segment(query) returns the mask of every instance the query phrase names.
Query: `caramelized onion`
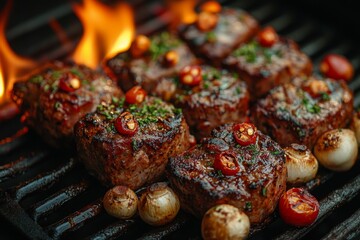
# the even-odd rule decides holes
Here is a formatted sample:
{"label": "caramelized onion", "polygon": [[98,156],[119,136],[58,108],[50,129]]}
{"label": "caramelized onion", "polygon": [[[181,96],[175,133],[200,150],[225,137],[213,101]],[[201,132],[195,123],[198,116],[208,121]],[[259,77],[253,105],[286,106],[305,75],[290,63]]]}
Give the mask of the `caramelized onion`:
{"label": "caramelized onion", "polygon": [[358,147],[356,139],[355,134],[352,130],[348,129],[336,129],[324,133],[318,140],[316,144],[314,149],[314,153],[320,163],[325,167],[331,170],[338,171],[345,171],[350,169],[355,163],[357,159],[358,151]]}
{"label": "caramelized onion", "polygon": [[284,148],[286,159],[286,164],[288,176],[287,177],[287,182],[291,184],[295,184],[304,183],[309,181],[315,177],[318,170],[318,162],[316,158],[306,146],[297,144],[291,144],[291,146]]}

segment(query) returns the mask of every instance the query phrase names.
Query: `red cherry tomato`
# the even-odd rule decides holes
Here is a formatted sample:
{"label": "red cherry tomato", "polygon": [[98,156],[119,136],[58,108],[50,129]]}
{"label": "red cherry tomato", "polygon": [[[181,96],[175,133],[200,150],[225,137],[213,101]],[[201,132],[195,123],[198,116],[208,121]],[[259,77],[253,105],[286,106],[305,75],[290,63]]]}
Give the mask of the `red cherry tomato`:
{"label": "red cherry tomato", "polygon": [[320,64],[320,70],[321,72],[324,76],[338,80],[342,79],[346,81],[348,81],[352,78],[354,74],[354,70],[352,65],[349,61],[349,60],[344,57],[340,55],[334,54],[327,54],[323,59]]}
{"label": "red cherry tomato", "polygon": [[59,81],[59,88],[64,91],[67,92],[73,92],[81,87],[81,81],[76,77],[71,74],[63,74],[65,75],[61,77]]}
{"label": "red cherry tomato", "polygon": [[130,104],[134,104],[143,102],[147,94],[145,90],[140,87],[142,86],[135,86],[131,88],[131,89],[126,92],[125,96],[126,102]]}
{"label": "red cherry tomato", "polygon": [[221,171],[223,175],[232,176],[230,175],[235,175],[240,169],[239,164],[237,160],[236,154],[230,151],[226,151],[216,155],[214,162],[214,168]]}
{"label": "red cherry tomato", "polygon": [[302,188],[292,188],[282,195],[279,201],[279,212],[282,219],[288,224],[295,226],[299,226],[299,227],[311,225],[316,219],[318,215],[319,211],[319,204],[316,198],[309,193],[309,192]]}
{"label": "red cherry tomato", "polygon": [[233,132],[235,139],[240,145],[245,146],[252,144],[256,142],[257,134],[257,129],[253,124],[249,123],[242,123],[234,125],[233,130]]}
{"label": "red cherry tomato", "polygon": [[180,73],[180,82],[185,85],[192,86],[196,86],[200,84],[202,80],[202,71],[200,66],[187,66],[183,68]]}
{"label": "red cherry tomato", "polygon": [[257,38],[261,46],[262,45],[264,47],[270,47],[274,45],[279,39],[279,38],[275,30],[270,26],[266,27],[259,32],[258,31]]}
{"label": "red cherry tomato", "polygon": [[135,135],[138,129],[138,122],[130,112],[123,112],[115,121],[115,127],[117,131],[121,134],[131,136]]}

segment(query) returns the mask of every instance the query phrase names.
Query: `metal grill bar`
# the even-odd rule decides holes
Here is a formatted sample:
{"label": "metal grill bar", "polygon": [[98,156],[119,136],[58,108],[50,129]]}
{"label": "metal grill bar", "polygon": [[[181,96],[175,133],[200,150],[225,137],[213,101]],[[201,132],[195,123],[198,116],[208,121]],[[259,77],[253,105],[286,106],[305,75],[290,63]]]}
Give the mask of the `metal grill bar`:
{"label": "metal grill bar", "polygon": [[[107,215],[103,210],[100,197],[105,189],[96,182],[91,180],[84,170],[79,168],[85,179],[80,179],[75,174],[78,165],[74,159],[64,158],[62,163],[50,161],[41,161],[48,158],[48,151],[42,149],[11,159],[10,154],[18,151],[23,152],[22,147],[30,142],[36,142],[40,145],[44,145],[37,137],[28,133],[26,128],[15,128],[13,136],[0,140],[0,156],[5,159],[0,168],[0,186],[4,188],[5,192],[1,191],[0,213],[8,218],[10,223],[17,223],[19,219],[24,220],[16,226],[30,237],[40,239],[47,239],[49,234],[52,238],[71,239],[114,239],[118,238],[131,239],[135,238],[146,239],[173,238],[200,239],[199,221],[182,212],[171,224],[158,228],[153,228],[145,224],[138,218],[126,221],[117,220]],[[311,55],[316,64],[326,52],[338,51],[349,56],[355,67],[357,75],[354,81],[350,83],[350,87],[357,93],[360,89],[360,58],[355,47],[342,39],[334,39],[332,35],[327,35],[325,30],[312,19],[305,18],[294,9],[289,10],[264,0],[260,1],[245,0],[241,1],[229,1],[223,0],[219,2],[233,6],[244,8],[252,14],[264,25],[272,25],[283,35],[290,37],[297,41],[305,52]],[[315,228],[328,218],[333,211],[354,202],[360,191],[359,167],[345,176],[324,170],[319,173],[318,178],[308,183],[306,187],[321,199],[321,212],[317,223],[308,228],[296,229],[287,227],[276,215],[264,225],[253,229],[250,239],[257,239],[267,233],[266,238],[292,239],[300,237],[306,237],[313,232]],[[153,33],[165,28],[170,19],[168,14],[158,2],[152,1],[137,0],[130,3],[147,10],[136,16],[137,32],[145,34]],[[338,231],[344,232],[345,237],[357,236],[360,230],[355,230],[359,225],[359,205],[355,205],[356,212],[341,222],[322,237],[329,239],[335,236]],[[72,43],[66,47],[58,48],[58,39],[54,38],[31,49],[31,55],[40,55],[46,52],[46,58],[57,58],[65,56],[73,48]],[[81,27],[79,22],[75,22],[71,26],[64,24],[64,29],[69,32],[69,36],[75,43],[81,33]],[[22,172],[31,174],[22,176],[20,184],[11,179]],[[15,42],[22,36],[13,29],[10,34]],[[61,19],[74,18],[73,13],[63,12]],[[360,104],[360,94],[356,95],[355,102],[356,107]],[[37,24],[33,29],[40,29],[42,24]],[[337,189],[332,192],[328,191],[330,186]],[[11,124],[0,126],[1,131]],[[46,171],[42,171],[43,166],[38,165],[46,165]],[[50,185],[56,190],[50,192]],[[53,217],[61,211],[60,217]],[[40,197],[31,198],[35,193]],[[90,202],[87,206],[83,205]],[[65,177],[67,181],[61,178]]]}

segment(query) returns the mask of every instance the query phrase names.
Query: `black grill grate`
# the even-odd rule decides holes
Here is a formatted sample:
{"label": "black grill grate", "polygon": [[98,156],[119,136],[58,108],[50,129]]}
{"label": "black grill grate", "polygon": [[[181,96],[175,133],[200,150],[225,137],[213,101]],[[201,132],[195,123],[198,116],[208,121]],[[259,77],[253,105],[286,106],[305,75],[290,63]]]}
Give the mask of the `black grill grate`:
{"label": "black grill grate", "polygon": [[[145,224],[138,218],[126,221],[119,221],[107,215],[102,208],[101,198],[106,190],[78,164],[73,154],[67,154],[51,149],[36,136],[21,125],[18,117],[9,121],[1,123],[0,130],[0,187],[0,215],[13,225],[26,236],[33,239],[59,238],[64,239],[158,239],[162,238],[173,239],[201,239],[199,221],[182,212],[178,216],[175,221],[164,227],[154,228]],[[315,224],[307,228],[293,228],[285,225],[275,214],[267,223],[253,228],[250,239],[315,239],[354,238],[360,236],[360,167],[358,163],[352,170],[346,173],[333,173],[321,168],[317,178],[306,185],[319,198],[321,206],[319,218]],[[293,8],[277,2],[261,0],[257,1],[244,0],[232,2],[220,1],[225,5],[247,10],[257,18],[262,25],[272,25],[283,35],[288,36],[299,43],[303,51],[309,55],[317,66],[324,53],[335,52],[347,56],[355,67],[356,75],[350,86],[356,95],[355,106],[360,106],[360,55],[356,45],[348,39],[344,39],[329,27]],[[168,17],[160,2],[139,0],[132,3],[137,8],[141,6],[136,18],[138,32],[148,34],[166,27]],[[24,52],[35,57],[47,52],[47,58],[58,58],[66,56],[72,48],[60,47],[55,37],[48,40]],[[73,24],[63,25],[75,45],[82,31],[79,22]],[[75,17],[66,3],[56,11],[58,17],[68,23]],[[19,42],[22,35],[21,31],[24,26],[19,25],[10,32],[10,41]],[[45,18],[37,18],[36,26],[30,25],[31,32],[36,27],[42,27],[48,23]]]}

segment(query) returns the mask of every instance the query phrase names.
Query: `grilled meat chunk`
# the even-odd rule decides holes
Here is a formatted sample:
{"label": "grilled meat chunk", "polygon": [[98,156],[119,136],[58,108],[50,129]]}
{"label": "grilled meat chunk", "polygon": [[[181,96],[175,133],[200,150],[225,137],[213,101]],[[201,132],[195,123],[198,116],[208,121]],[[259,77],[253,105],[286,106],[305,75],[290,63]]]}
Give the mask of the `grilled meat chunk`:
{"label": "grilled meat chunk", "polygon": [[269,95],[257,102],[254,113],[255,122],[258,128],[269,135],[282,146],[287,146],[292,143],[297,143],[305,145],[310,149],[312,149],[317,139],[320,135],[328,130],[345,127],[351,119],[353,108],[353,95],[351,91],[344,82],[330,79],[321,79],[314,77],[310,77],[306,79],[297,76],[291,83],[287,83],[279,86],[270,91]]}
{"label": "grilled meat chunk", "polygon": [[74,144],[73,127],[78,120],[87,113],[94,111],[97,105],[103,102],[111,102],[112,97],[122,96],[121,90],[117,88],[116,84],[107,77],[96,72],[87,67],[70,63],[59,62],[55,62],[50,64],[26,81],[15,83],[12,92],[12,97],[23,113],[24,123],[33,129],[48,143],[54,147],[60,148],[63,147],[73,148]]}
{"label": "grilled meat chunk", "polygon": [[[167,176],[174,190],[178,195],[183,209],[200,218],[210,208],[216,205],[225,203],[233,205],[244,211],[249,216],[251,223],[260,223],[265,219],[275,210],[278,200],[286,188],[286,172],[284,152],[277,143],[267,136],[258,131],[257,141],[253,144],[246,146],[240,146],[235,140],[233,134],[233,124],[228,124],[215,129],[212,133],[213,138],[206,138],[199,144],[190,149],[181,155],[176,157],[170,158],[167,170]],[[220,154],[225,152],[234,154],[239,164],[240,171],[232,176],[228,176],[224,175],[214,167],[215,158]]]}
{"label": "grilled meat chunk", "polygon": [[[166,103],[157,98],[147,97],[141,104],[135,105],[130,105],[124,104],[124,99],[118,100],[109,105],[100,105],[95,113],[88,114],[84,117],[76,124],[74,129],[77,148],[80,159],[91,174],[97,177],[103,184],[108,186],[115,185],[124,185],[133,189],[137,189],[147,184],[153,183],[162,177],[169,157],[175,156],[186,150],[189,146],[189,130],[181,111]],[[128,116],[133,117],[138,125],[137,131],[134,131],[133,135],[119,132],[117,124],[117,119],[122,116],[126,111]],[[132,129],[136,129],[135,125],[126,125]]]}
{"label": "grilled meat chunk", "polygon": [[283,83],[290,82],[291,78],[295,76],[305,75],[306,76],[310,75],[312,71],[312,62],[305,54],[300,51],[298,46],[293,40],[282,38],[270,47],[262,47],[257,38],[254,39],[254,40],[237,48],[231,55],[224,60],[224,65],[228,68],[238,73],[247,83],[251,94],[251,99],[255,99],[265,95],[271,89]]}
{"label": "grilled meat chunk", "polygon": [[198,86],[192,87],[179,83],[177,89],[174,99],[175,106],[182,108],[186,120],[195,136],[199,139],[210,136],[211,130],[225,123],[240,122],[246,121],[248,116],[249,100],[249,94],[245,82],[241,81],[236,74],[232,74],[225,70],[221,70],[208,66],[201,66],[202,81]]}
{"label": "grilled meat chunk", "polygon": [[[130,50],[119,54],[113,58],[109,59],[105,64],[105,69],[110,77],[118,81],[119,86],[125,91],[136,85],[141,85],[143,89],[156,96],[160,96],[162,94],[157,92],[157,87],[164,77],[174,76],[185,66],[196,62],[196,59],[186,45],[173,35],[167,32],[162,33],[151,37],[150,41],[151,41],[149,50],[144,55],[137,57],[133,57]],[[166,63],[165,56],[171,50],[178,58],[173,65]],[[175,86],[165,86],[169,90]]]}
{"label": "grilled meat chunk", "polygon": [[236,47],[252,38],[258,30],[258,23],[254,18],[244,11],[234,9],[225,8],[218,14],[218,18],[216,26],[208,31],[200,30],[196,22],[188,25],[180,26],[179,34],[182,39],[188,44],[195,54],[208,60],[213,64],[220,65],[222,60],[230,54]]}

